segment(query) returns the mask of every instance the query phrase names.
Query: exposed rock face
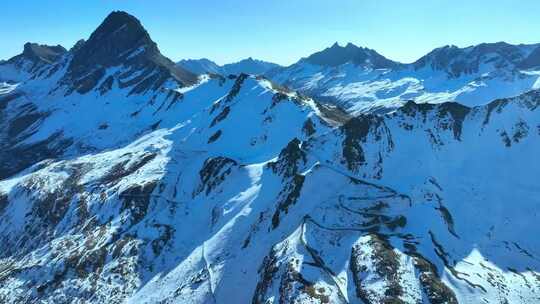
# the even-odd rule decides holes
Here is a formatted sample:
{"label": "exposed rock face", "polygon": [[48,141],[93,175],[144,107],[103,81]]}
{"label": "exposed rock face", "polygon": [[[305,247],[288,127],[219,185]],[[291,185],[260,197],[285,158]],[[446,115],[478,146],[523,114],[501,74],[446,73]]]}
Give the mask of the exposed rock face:
{"label": "exposed rock face", "polygon": [[478,73],[482,64],[493,64],[495,68],[512,70],[521,65],[526,59],[526,52],[518,46],[513,45],[503,42],[497,43],[485,43],[473,47],[463,48],[459,48],[456,46],[447,46],[436,49],[414,63],[415,68],[418,69],[428,66],[436,70],[446,71],[450,76],[456,78],[465,74],[471,74]]}
{"label": "exposed rock face", "polygon": [[34,43],[26,43],[22,54],[14,57],[10,61],[16,60],[22,58],[24,58],[36,63],[41,61],[41,62],[50,64],[56,62],[61,56],[67,52],[65,48],[59,45],[55,46],[41,45]]}
{"label": "exposed rock face", "polygon": [[74,48],[73,55],[63,82],[72,87],[71,89],[83,94],[95,88],[105,75],[108,68],[124,66],[123,72],[115,77],[120,87],[133,86],[132,93],[142,93],[151,89],[155,90],[161,86],[168,80],[173,80],[182,86],[193,84],[196,80],[196,75],[177,66],[171,61],[160,53],[156,44],[151,39],[147,32],[136,18],[124,12],[112,12],[92,34],[88,40]]}
{"label": "exposed rock face", "polygon": [[269,164],[269,165],[276,174],[279,174],[286,178],[290,177],[299,172],[300,168],[301,168],[306,164],[307,158],[306,153],[300,148],[301,142],[296,138],[295,138],[287,144],[287,145],[280,153],[277,161]]}
{"label": "exposed rock face", "polygon": [[62,132],[53,132],[43,139],[29,143],[24,142],[38,131],[40,124],[48,117],[50,113],[42,111],[33,103],[25,99],[22,94],[14,92],[9,94],[0,95],[0,178],[6,178],[15,174],[25,168],[41,160],[59,156],[70,145],[71,141],[62,137]]}
{"label": "exposed rock face", "polygon": [[344,48],[335,43],[334,45],[320,52],[315,53],[305,59],[305,61],[314,64],[324,66],[335,67],[349,62],[361,66],[365,66],[376,69],[383,68],[395,68],[400,65],[396,62],[392,61],[379,54],[375,51],[370,49],[358,47],[351,43],[347,44]]}
{"label": "exposed rock face", "polygon": [[194,194],[194,196],[200,193],[204,193],[208,195],[218,186],[223,183],[227,176],[231,174],[232,170],[238,165],[236,161],[223,157],[218,157],[214,158],[210,158],[205,161],[199,173],[200,177],[200,184],[198,188]]}

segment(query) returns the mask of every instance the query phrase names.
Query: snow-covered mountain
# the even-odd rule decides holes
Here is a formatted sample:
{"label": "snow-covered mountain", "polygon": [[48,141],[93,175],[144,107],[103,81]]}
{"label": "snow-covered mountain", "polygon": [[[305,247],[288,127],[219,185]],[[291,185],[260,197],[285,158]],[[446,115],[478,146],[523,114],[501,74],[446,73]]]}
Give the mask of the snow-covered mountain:
{"label": "snow-covered mountain", "polygon": [[[39,67],[32,68],[24,55],[19,66],[12,59],[0,65],[0,148],[0,303],[479,303],[534,303],[540,301],[540,242],[536,236],[540,198],[535,177],[540,169],[540,90],[471,107],[455,103],[421,104],[410,101],[388,114],[363,114],[355,117],[258,76],[244,74],[195,76],[163,57],[138,20],[123,12],[112,12],[87,41],[39,60]],[[355,56],[363,66],[394,63]]]}
{"label": "snow-covered mountain", "polygon": [[210,60],[205,58],[200,59],[185,59],[178,62],[177,61],[177,65],[197,74],[221,74],[228,75],[223,72],[223,68],[216,63]]}
{"label": "snow-covered mountain", "polygon": [[430,103],[456,101],[469,106],[486,104],[494,99],[516,96],[532,89],[540,88],[540,44],[530,45],[512,45],[502,42],[461,48],[450,46],[438,48],[411,64],[401,64],[387,59],[375,51],[350,44],[343,47],[336,43],[331,47],[307,57],[288,67],[269,72],[267,76],[279,83],[324,101],[340,106],[351,113],[361,113],[377,111],[387,112],[401,106],[410,100],[420,103]]}
{"label": "snow-covered mountain", "polygon": [[228,64],[221,66],[210,60],[205,58],[199,59],[187,59],[179,61],[177,65],[196,74],[205,74],[209,73],[218,74],[225,76],[232,74],[235,75],[243,73],[255,75],[261,75],[273,70],[282,67],[277,64],[255,59],[249,57],[249,58],[241,60],[237,62]]}
{"label": "snow-covered mountain", "polygon": [[53,46],[41,45],[34,43],[26,43],[22,53],[6,61],[0,63],[0,81],[22,81],[30,77],[43,67],[51,64],[58,60],[67,50],[61,46]]}

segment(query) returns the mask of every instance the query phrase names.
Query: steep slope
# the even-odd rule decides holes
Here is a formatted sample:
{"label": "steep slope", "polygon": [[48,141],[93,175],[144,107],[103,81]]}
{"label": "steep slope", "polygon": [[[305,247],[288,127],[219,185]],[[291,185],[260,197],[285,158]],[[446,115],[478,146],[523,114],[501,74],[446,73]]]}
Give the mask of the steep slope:
{"label": "steep slope", "polygon": [[[226,182],[235,188],[227,191],[227,196],[238,191],[258,173],[243,168],[243,164],[265,162],[277,155],[282,147],[296,137],[303,139],[328,126],[316,115],[318,111],[313,101],[299,97],[295,94],[274,90],[270,82],[243,74],[234,79],[210,79],[184,92],[182,101],[166,112],[157,114],[161,119],[159,127],[130,144],[102,152],[91,153],[70,159],[45,161],[12,178],[1,182],[2,204],[1,228],[3,260],[2,277],[2,300],[10,302],[38,300],[49,302],[73,301],[83,299],[93,302],[121,302],[160,273],[171,271],[186,259],[206,234],[207,212],[219,215],[205,204],[208,194],[218,191],[231,173],[240,174],[238,181]],[[193,230],[180,228],[177,223],[201,229],[199,237],[193,238]],[[151,117],[153,110],[149,104],[146,110],[137,115]],[[118,128],[119,121],[109,120],[107,130]],[[21,282],[29,287],[20,293],[18,286]],[[183,202],[192,202],[196,205],[182,206]],[[297,130],[293,132],[284,133],[279,130]],[[239,125],[250,126],[239,131]],[[11,259],[19,256],[18,263]],[[163,288],[162,292],[175,292]],[[32,283],[22,277],[32,278]],[[140,236],[147,240],[141,243]]]}
{"label": "steep slope", "polygon": [[205,58],[199,59],[188,59],[180,60],[177,64],[185,69],[197,74],[209,74],[207,73],[216,74],[224,74],[221,66],[210,60]]}
{"label": "steep slope", "polygon": [[[81,42],[54,62],[38,61],[35,68],[27,69],[28,64],[16,66],[17,73],[25,75],[18,84],[0,97],[0,114],[2,118],[0,136],[0,177],[5,177],[13,174],[37,161],[64,154],[74,154],[114,146],[120,141],[127,142],[148,128],[159,120],[151,116],[139,120],[136,113],[153,108],[155,112],[166,106],[172,106],[182,98],[180,87],[196,84],[197,79],[195,75],[175,66],[171,61],[159,53],[157,47],[137,19],[123,12],[112,12],[86,42]],[[26,52],[16,57],[16,61],[29,58]],[[0,79],[8,78],[13,73],[0,73]],[[21,155],[14,161],[12,155]],[[110,122],[122,121],[116,125]]]}
{"label": "steep slope", "polygon": [[538,77],[540,73],[535,63],[537,45],[513,45],[502,43],[482,44],[465,48],[448,46],[436,49],[412,64],[401,64],[393,62],[368,49],[359,48],[351,44],[342,47],[337,44],[283,69],[273,71],[266,76],[279,83],[317,98],[342,107],[351,113],[371,112],[378,111],[387,112],[400,106],[410,100],[420,103],[457,101],[469,106],[486,104],[494,99],[514,96],[539,87]]}
{"label": "steep slope", "polygon": [[27,79],[35,75],[39,75],[39,71],[45,67],[54,63],[60,59],[62,55],[66,53],[66,49],[59,45],[55,46],[40,45],[35,43],[26,43],[24,46],[23,53],[12,58],[4,62],[0,62],[0,74],[1,76],[0,81],[19,82]]}
{"label": "steep slope", "polygon": [[103,91],[109,89],[116,83],[121,87],[133,86],[131,93],[143,93],[151,89],[155,90],[164,85],[166,81],[173,80],[181,85],[190,85],[196,82],[195,75],[177,66],[171,61],[160,53],[156,45],[136,18],[124,12],[112,12],[92,34],[88,40],[84,42],[74,51],[65,75],[60,82],[69,88],[68,94],[72,89],[82,94],[94,89],[104,78],[109,70],[116,67],[121,67],[119,75],[109,75],[102,84]]}
{"label": "steep slope", "polygon": [[[391,301],[402,303],[472,303],[483,297],[487,303],[537,301],[539,264],[536,239],[529,235],[538,219],[534,177],[540,165],[534,158],[538,150],[538,92],[472,109],[456,104],[418,105],[411,102],[393,114],[384,116],[363,115],[334,130],[327,125],[316,105],[308,99],[274,90],[269,82],[242,75],[233,81],[224,80],[225,94],[177,124],[159,128],[124,147],[66,160],[48,161],[0,183],[3,200],[1,233],[3,240],[2,297],[8,302],[38,299],[47,303],[79,300],[142,303],[163,301],[187,303],[222,302],[232,298],[239,302],[377,303]],[[185,113],[209,86],[219,86],[220,80],[211,80],[186,92],[173,114]]]}
{"label": "steep slope", "polygon": [[400,64],[392,61],[379,54],[375,51],[370,49],[358,47],[349,42],[346,46],[342,47],[336,42],[330,47],[320,52],[315,53],[302,60],[310,64],[328,67],[336,67],[347,63],[351,63],[357,66],[366,67],[373,69],[394,68],[399,66]]}

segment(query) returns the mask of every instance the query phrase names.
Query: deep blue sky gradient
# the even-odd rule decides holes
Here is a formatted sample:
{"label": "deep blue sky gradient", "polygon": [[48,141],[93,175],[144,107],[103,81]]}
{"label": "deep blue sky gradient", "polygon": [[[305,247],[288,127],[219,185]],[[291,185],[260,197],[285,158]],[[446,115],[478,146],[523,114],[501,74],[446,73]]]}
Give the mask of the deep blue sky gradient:
{"label": "deep blue sky gradient", "polygon": [[486,42],[506,41],[512,43],[540,43],[540,0],[534,0],[452,0],[277,0],[224,0],[220,1],[196,0],[177,1],[167,0],[144,1],[140,0],[45,1],[41,0],[3,0],[0,4],[0,59],[6,59],[21,52],[23,44],[28,41],[50,44],[61,44],[69,49],[79,38],[87,38],[111,10],[124,10],[138,17],[166,56],[174,60],[207,57],[221,64],[239,60],[250,56],[286,65],[336,42],[343,44],[350,42],[374,49],[393,60],[412,62],[434,48],[449,44],[464,46]]}

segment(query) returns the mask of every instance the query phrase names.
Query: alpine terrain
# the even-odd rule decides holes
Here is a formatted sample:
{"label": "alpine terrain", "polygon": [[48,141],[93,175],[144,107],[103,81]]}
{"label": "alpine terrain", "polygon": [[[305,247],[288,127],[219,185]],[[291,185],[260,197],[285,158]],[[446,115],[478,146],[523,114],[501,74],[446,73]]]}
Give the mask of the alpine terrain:
{"label": "alpine terrain", "polygon": [[468,106],[484,105],[495,99],[515,96],[540,87],[540,44],[526,45],[512,45],[504,42],[483,44],[462,48],[447,46],[436,49],[413,63],[407,64],[392,61],[370,49],[358,47],[350,43],[343,47],[336,43],[331,47],[307,57],[288,67],[268,72],[268,76],[277,82],[341,107],[353,113],[384,112],[398,108],[411,99],[419,103],[440,103],[450,101],[455,101]]}
{"label": "alpine terrain", "polygon": [[27,43],[22,53],[0,64],[0,303],[460,303],[540,303],[540,240],[536,235],[540,218],[540,198],[537,177],[540,170],[540,92],[538,88],[540,49],[535,45],[486,44],[463,49],[448,47],[437,49],[411,65],[394,62],[368,49],[336,45],[288,67],[261,72],[238,69],[195,70],[164,57],[138,20],[125,12],[113,11],[88,38],[70,48]]}

